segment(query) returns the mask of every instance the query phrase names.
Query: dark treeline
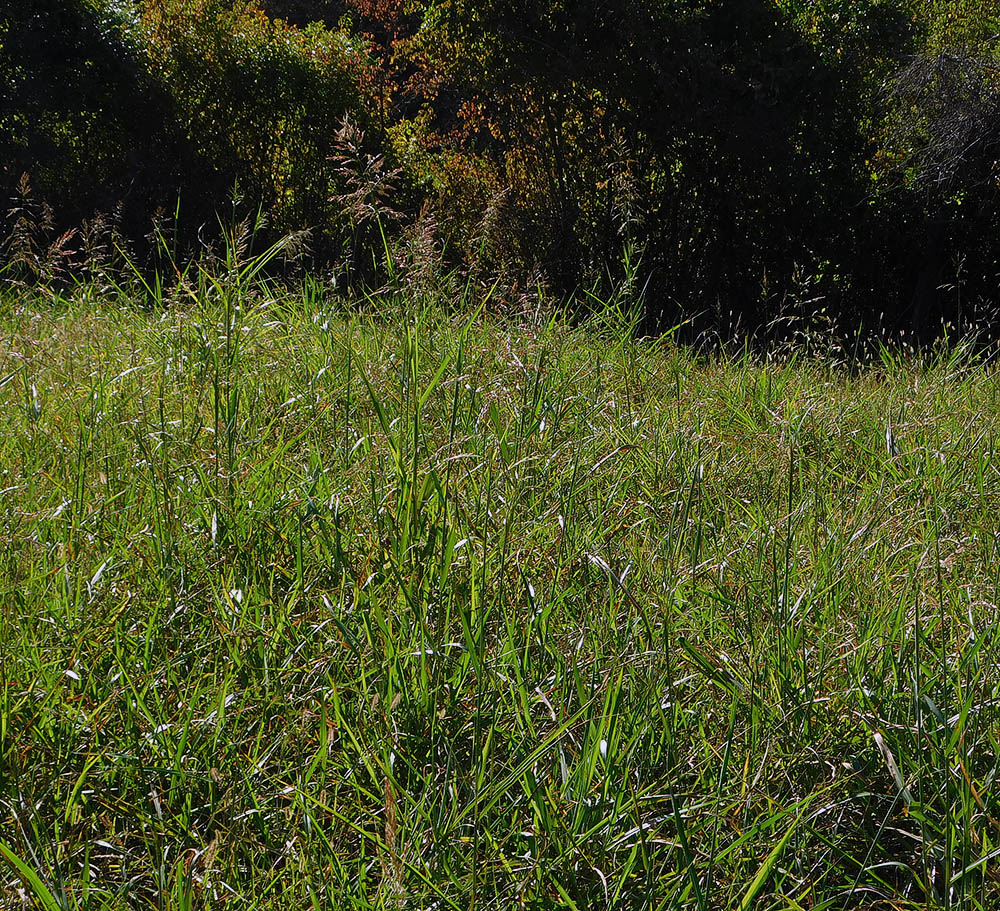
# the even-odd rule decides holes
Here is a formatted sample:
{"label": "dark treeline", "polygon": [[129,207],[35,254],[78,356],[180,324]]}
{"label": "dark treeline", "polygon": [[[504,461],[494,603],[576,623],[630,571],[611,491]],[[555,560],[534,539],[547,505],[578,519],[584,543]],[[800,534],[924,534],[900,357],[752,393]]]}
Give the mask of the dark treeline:
{"label": "dark treeline", "polygon": [[642,293],[648,331],[696,313],[706,325],[752,330],[781,319],[824,317],[834,327],[937,332],[943,320],[968,325],[987,320],[998,297],[1000,234],[1000,76],[996,66],[1000,17],[989,0],[461,0],[97,0],[0,0],[0,192],[10,201],[3,230],[8,273],[43,279],[87,269],[122,252],[151,268],[185,262],[246,216],[266,215],[261,241],[308,227],[310,267],[330,270],[344,286],[373,285],[385,279],[385,251],[489,285],[499,276],[509,299],[540,282],[561,298]]}

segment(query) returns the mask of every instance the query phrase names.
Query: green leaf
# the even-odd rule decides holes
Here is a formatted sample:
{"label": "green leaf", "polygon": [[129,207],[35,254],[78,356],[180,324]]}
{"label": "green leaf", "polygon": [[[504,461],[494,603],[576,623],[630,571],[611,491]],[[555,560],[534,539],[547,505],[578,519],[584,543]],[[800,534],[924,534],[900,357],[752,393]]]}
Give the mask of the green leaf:
{"label": "green leaf", "polygon": [[753,904],[776,866],[777,862],[802,819],[813,796],[806,798],[799,813],[784,834],[765,859],[743,897],[739,907],[740,911],[747,911]]}
{"label": "green leaf", "polygon": [[0,857],[9,864],[21,879],[24,885],[35,898],[44,911],[62,911],[62,907],[37,874],[26,864],[4,843],[0,841]]}

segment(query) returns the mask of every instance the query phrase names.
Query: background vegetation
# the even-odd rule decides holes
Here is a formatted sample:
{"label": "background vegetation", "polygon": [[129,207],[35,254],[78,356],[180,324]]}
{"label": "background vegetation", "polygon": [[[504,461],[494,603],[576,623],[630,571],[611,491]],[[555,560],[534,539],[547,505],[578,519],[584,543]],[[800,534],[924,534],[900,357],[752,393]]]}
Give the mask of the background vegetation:
{"label": "background vegetation", "polygon": [[676,325],[680,313],[728,333],[820,316],[845,331],[902,328],[933,337],[943,320],[966,325],[986,320],[996,299],[998,192],[997,11],[987,0],[620,0],[616,3],[376,0],[149,0],[31,0],[0,11],[0,193],[11,200],[5,257],[65,266],[93,259],[83,248],[128,248],[137,264],[182,263],[220,237],[219,222],[262,211],[271,226],[266,241],[309,227],[313,269],[330,268],[341,287],[376,287],[385,276],[382,239],[431,247],[486,288],[501,275],[497,298],[513,303],[537,283],[587,309],[587,293],[631,283],[645,292],[645,330]]}

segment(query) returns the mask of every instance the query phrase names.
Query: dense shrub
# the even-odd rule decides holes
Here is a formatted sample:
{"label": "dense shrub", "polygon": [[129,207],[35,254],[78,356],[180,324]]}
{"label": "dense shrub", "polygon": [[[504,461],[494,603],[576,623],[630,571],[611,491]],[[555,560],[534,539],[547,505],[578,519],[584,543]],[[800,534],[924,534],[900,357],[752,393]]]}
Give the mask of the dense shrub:
{"label": "dense shrub", "polygon": [[140,27],[150,69],[169,91],[175,115],[193,152],[210,169],[202,176],[209,200],[220,200],[236,183],[241,193],[272,216],[277,230],[327,226],[337,213],[329,201],[333,194],[328,163],[338,125],[347,113],[358,119],[364,115],[360,88],[366,67],[364,48],[343,30],[328,30],[318,23],[301,30],[265,16],[254,3],[217,0],[146,0],[142,7]]}
{"label": "dense shrub", "polygon": [[243,199],[246,210],[266,214],[274,233],[315,226],[319,256],[336,256],[344,235],[329,161],[337,128],[346,115],[365,120],[367,64],[364,46],[346,31],[325,29],[320,23],[303,30],[266,17],[254,3],[217,0],[146,0],[136,3],[36,0],[4,17],[2,51],[8,77],[5,91],[3,191],[10,198],[24,172],[29,174],[36,196],[49,202],[56,217],[71,225],[99,210],[125,213],[127,233],[139,240],[158,211],[175,212],[180,199],[181,236],[211,236],[230,198]]}
{"label": "dense shrub", "polygon": [[147,214],[175,197],[181,174],[191,167],[167,87],[149,70],[143,48],[134,42],[129,26],[135,24],[134,11],[126,5],[97,7],[82,0],[29,0],[23,3],[5,3],[0,14],[0,189],[5,201],[15,196],[23,174],[28,173],[37,196],[47,201],[64,225],[75,225],[97,210],[119,210],[119,216],[137,229],[148,224]]}

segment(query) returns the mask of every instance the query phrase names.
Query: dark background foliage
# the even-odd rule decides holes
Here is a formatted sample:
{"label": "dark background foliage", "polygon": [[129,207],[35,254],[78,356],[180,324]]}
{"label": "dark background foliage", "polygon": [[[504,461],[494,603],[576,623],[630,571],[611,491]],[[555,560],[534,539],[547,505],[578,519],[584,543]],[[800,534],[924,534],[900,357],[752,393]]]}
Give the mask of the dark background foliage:
{"label": "dark background foliage", "polygon": [[177,193],[178,174],[195,166],[182,160],[187,150],[175,122],[169,93],[144,69],[140,54],[114,29],[108,27],[97,10],[74,0],[27,0],[23,3],[9,3],[0,20],[0,159],[5,196],[12,196],[23,173],[28,173],[39,193],[57,209],[57,217],[69,226],[101,210],[123,209],[126,224],[135,229],[148,228],[148,213]]}
{"label": "dark background foliage", "polygon": [[54,237],[102,214],[121,239],[149,258],[164,246],[145,243],[153,220],[170,221],[172,259],[194,255],[234,218],[263,212],[269,226],[259,240],[309,227],[313,268],[333,268],[345,283],[376,283],[385,278],[382,245],[403,244],[418,223],[443,264],[484,282],[500,274],[506,294],[539,280],[563,299],[604,300],[618,289],[643,290],[645,329],[656,330],[694,313],[706,325],[750,330],[820,313],[843,330],[900,328],[931,336],[943,321],[980,321],[996,299],[1000,102],[995,37],[1000,25],[990,4],[969,0],[943,5],[921,0],[526,0],[267,0],[260,7],[249,0],[31,0],[0,7],[0,191],[10,201],[9,235],[29,192],[51,212],[35,220]]}

